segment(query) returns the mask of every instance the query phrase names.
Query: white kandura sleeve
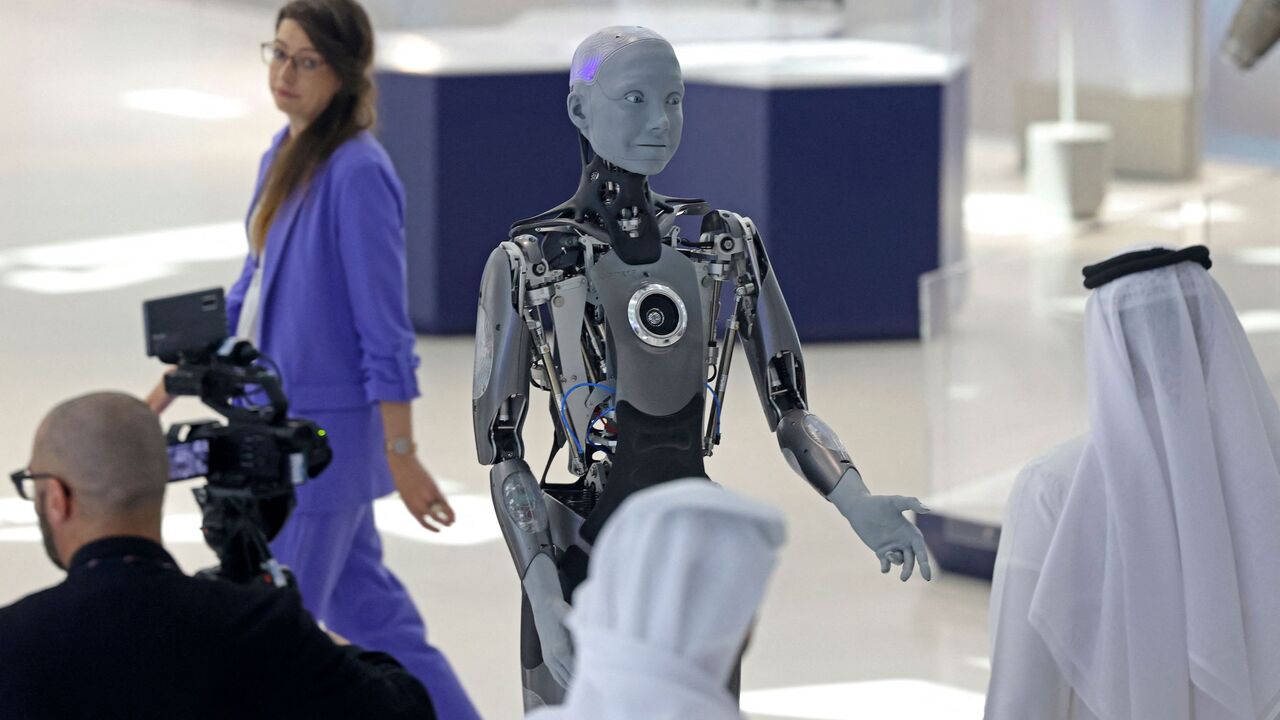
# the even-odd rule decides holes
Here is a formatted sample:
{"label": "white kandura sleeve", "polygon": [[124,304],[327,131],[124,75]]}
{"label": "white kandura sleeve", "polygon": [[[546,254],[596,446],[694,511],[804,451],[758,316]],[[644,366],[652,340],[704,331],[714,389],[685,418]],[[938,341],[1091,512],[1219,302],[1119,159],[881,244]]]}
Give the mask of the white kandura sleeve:
{"label": "white kandura sleeve", "polygon": [[985,720],[1078,720],[1079,707],[1073,715],[1072,691],[1040,635],[1029,623],[1028,615],[1043,563],[1085,442],[1085,438],[1075,438],[1031,463],[1020,472],[1008,501],[996,561],[989,615],[991,658],[991,676],[986,703]]}

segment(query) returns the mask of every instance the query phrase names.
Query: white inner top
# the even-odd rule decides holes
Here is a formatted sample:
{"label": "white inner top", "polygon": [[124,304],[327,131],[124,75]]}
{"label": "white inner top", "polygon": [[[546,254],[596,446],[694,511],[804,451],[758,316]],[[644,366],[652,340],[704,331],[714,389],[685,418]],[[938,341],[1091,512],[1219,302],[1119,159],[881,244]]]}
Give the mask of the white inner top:
{"label": "white inner top", "polygon": [[260,345],[259,340],[261,321],[261,315],[260,310],[263,267],[260,257],[255,256],[255,268],[251,282],[246,294],[235,333],[237,337],[247,339],[256,347]]}

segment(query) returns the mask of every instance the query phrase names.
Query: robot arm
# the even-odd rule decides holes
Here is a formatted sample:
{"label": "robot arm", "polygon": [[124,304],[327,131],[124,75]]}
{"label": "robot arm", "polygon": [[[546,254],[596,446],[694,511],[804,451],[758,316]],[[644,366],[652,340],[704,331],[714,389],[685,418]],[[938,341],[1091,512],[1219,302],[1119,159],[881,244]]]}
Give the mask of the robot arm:
{"label": "robot arm", "polygon": [[532,335],[523,318],[527,273],[541,260],[536,244],[508,241],[492,253],[484,271],[478,312],[473,392],[473,421],[479,462],[490,465],[490,487],[497,518],[531,608],[546,663],[556,681],[567,687],[573,651],[563,621],[568,608],[561,590],[547,512],[540,485],[523,457],[524,447],[521,433],[528,405]]}
{"label": "robot arm", "polygon": [[504,243],[490,255],[483,274],[477,315],[473,391],[473,425],[478,459],[481,464],[492,465],[510,459],[522,458],[524,453],[522,430],[528,407],[530,376],[530,338],[517,309],[516,282],[521,276],[521,267],[511,256],[510,243]]}
{"label": "robot arm", "polygon": [[1223,48],[1226,54],[1242,69],[1248,70],[1275,45],[1280,36],[1280,0],[1243,0],[1237,10]]}
{"label": "robot arm", "polygon": [[524,459],[510,459],[494,465],[490,472],[491,493],[502,532],[520,577],[523,590],[529,604],[545,663],[555,681],[567,689],[572,674],[573,647],[564,621],[570,608],[564,597],[556,564],[547,511],[538,482]]}
{"label": "robot arm", "polygon": [[730,330],[742,333],[747,357],[767,419],[790,466],[841,512],[861,539],[880,559],[882,572],[887,572],[890,564],[903,564],[902,580],[909,579],[914,563],[919,562],[922,576],[929,581],[931,573],[922,536],[916,528],[902,516],[902,511],[929,512],[916,498],[872,495],[836,433],[808,408],[803,356],[794,324],[758,232],[749,218],[722,211],[703,228],[726,235],[744,246],[734,262],[738,285]]}

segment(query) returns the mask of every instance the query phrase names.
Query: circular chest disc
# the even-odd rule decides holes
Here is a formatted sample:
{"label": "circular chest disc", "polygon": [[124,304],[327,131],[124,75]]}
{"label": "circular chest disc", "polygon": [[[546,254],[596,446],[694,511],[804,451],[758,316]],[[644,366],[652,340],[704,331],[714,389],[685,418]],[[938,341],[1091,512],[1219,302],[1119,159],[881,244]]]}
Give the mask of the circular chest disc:
{"label": "circular chest disc", "polygon": [[686,330],[688,319],[684,302],[670,287],[657,283],[647,283],[634,292],[628,303],[628,317],[630,326],[638,338],[647,344],[656,347],[667,347],[678,341]]}

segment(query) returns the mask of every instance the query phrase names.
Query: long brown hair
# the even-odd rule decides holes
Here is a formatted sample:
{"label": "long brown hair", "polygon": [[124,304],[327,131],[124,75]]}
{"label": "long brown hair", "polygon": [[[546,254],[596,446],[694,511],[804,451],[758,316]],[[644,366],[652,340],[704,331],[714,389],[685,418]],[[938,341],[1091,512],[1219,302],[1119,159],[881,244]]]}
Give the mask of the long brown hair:
{"label": "long brown hair", "polygon": [[294,0],[284,6],[277,15],[276,28],[287,18],[297,22],[340,81],[340,88],[324,111],[295,138],[291,138],[275,158],[266,176],[260,198],[250,225],[250,240],[256,251],[260,254],[265,246],[267,233],[280,208],[289,196],[307,183],[316,169],[343,143],[361,131],[372,127],[376,120],[376,89],[372,77],[374,46],[373,32],[366,11],[355,0]]}

